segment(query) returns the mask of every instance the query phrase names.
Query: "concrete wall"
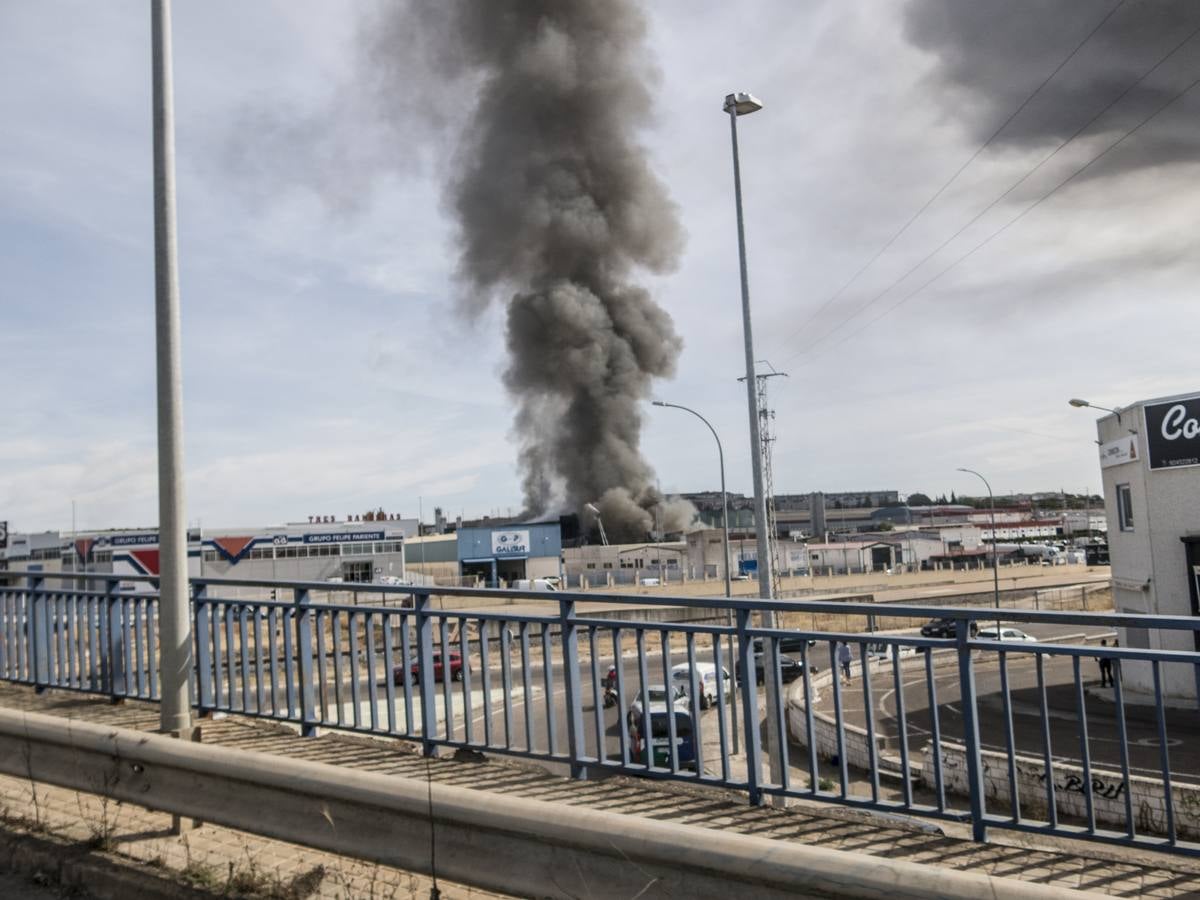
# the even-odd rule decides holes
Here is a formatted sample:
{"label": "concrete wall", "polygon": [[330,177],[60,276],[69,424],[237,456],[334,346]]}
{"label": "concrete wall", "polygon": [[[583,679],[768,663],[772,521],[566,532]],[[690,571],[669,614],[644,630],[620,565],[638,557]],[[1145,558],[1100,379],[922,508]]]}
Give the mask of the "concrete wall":
{"label": "concrete wall", "polygon": [[[1166,834],[1164,793],[1162,780],[1131,775],[1129,785],[1136,830],[1140,833]],[[1126,827],[1125,787],[1120,773],[1092,768],[1093,808],[1097,823],[1122,830]],[[1019,801],[1023,815],[1042,820],[1046,818],[1046,771],[1043,761],[1034,757],[1017,756],[1016,767]],[[1055,787],[1055,805],[1060,816],[1085,820],[1086,812],[1083,773],[1081,766],[1055,761],[1052,775]],[[984,750],[981,754],[985,794],[991,811],[1010,808],[1010,786],[1007,755]],[[1173,790],[1175,824],[1179,837],[1200,838],[1200,785],[1174,783]],[[957,744],[942,742],[941,749],[943,783],[947,792],[968,796],[965,747]],[[920,771],[921,783],[932,791],[935,785],[932,746],[927,746]]]}

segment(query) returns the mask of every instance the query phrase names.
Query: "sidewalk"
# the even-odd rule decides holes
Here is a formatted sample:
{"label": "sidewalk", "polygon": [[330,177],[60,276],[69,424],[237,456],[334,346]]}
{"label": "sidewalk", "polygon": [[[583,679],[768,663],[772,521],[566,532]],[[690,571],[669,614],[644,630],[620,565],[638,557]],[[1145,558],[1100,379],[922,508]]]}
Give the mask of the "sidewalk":
{"label": "sidewalk", "polygon": [[[427,772],[436,781],[473,789],[647,817],[907,861],[1122,896],[1173,897],[1200,896],[1200,862],[1130,850],[996,832],[994,844],[973,843],[966,828],[800,802],[785,809],[748,807],[743,797],[731,793],[622,777],[576,783],[529,765],[497,757],[425,760],[404,742],[331,734],[305,739],[287,727],[232,717],[202,723],[205,742],[423,780]],[[428,893],[428,879],[207,825],[175,838],[166,833],[170,817],[16,779],[0,779],[0,803],[10,823],[18,818],[79,843],[106,848],[160,871],[189,875],[191,881],[217,893],[230,884],[258,888],[242,895],[260,897],[405,897]],[[159,722],[157,706],[134,702],[112,707],[104,699],[53,691],[38,695],[26,688],[0,684],[0,705],[140,730],[154,730]],[[446,897],[487,897],[485,892],[442,884]]]}

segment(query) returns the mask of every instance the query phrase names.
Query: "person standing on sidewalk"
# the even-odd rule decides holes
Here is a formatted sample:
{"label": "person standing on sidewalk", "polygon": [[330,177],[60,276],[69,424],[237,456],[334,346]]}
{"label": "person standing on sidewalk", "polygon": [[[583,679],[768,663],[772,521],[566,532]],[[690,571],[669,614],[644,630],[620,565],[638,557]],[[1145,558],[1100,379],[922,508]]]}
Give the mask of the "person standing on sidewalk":
{"label": "person standing on sidewalk", "polygon": [[843,641],[838,648],[838,659],[842,672],[842,680],[844,684],[850,684],[852,680],[851,670],[852,654],[850,649],[847,643]]}
{"label": "person standing on sidewalk", "polygon": [[[1105,657],[1099,657],[1098,662],[1101,678],[1101,687],[1112,686],[1113,682],[1112,673],[1112,659]],[[1106,639],[1101,639],[1101,647],[1107,647],[1108,643]]]}

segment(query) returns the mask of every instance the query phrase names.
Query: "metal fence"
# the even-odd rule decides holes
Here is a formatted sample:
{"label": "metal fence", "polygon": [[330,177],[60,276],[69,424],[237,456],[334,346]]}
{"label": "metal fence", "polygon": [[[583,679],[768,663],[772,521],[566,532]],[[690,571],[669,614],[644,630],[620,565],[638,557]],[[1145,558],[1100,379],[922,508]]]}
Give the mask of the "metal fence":
{"label": "metal fence", "polygon": [[[426,747],[468,748],[560,763],[579,776],[608,771],[744,791],[753,804],[778,795],[968,823],[981,841],[992,827],[1200,853],[1200,787],[1184,783],[1199,722],[1193,691],[1200,680],[1196,619],[1133,615],[839,603],[505,591],[518,605],[464,609],[471,598],[494,598],[494,590],[413,587],[410,606],[369,602],[396,589],[361,584],[357,604],[329,602],[330,584],[192,579],[195,655],[192,695],[197,709],[293,722],[307,733],[326,727],[418,741]],[[136,595],[122,592],[135,578],[33,574],[0,590],[0,678],[26,684],[153,700],[157,698],[156,597],[148,580]],[[949,617],[941,636],[853,630],[856,616],[863,625]],[[692,624],[654,621],[655,607],[702,607],[713,616]],[[1117,629],[1145,646],[1100,646],[1081,640],[1080,631]],[[774,767],[768,767],[762,740],[767,719],[793,740],[781,742]],[[1017,626],[1053,631],[1046,640],[1027,643],[988,629]],[[842,632],[808,630],[797,624],[834,613],[849,618]],[[1101,663],[1112,676],[1111,698],[1089,685],[1088,669]],[[619,617],[589,615],[584,603],[625,606]],[[737,724],[741,754],[734,754],[734,704],[755,712]],[[763,607],[777,612],[778,628],[755,624]],[[275,590],[275,600],[245,599],[251,588]],[[772,680],[777,703],[768,705],[765,680]],[[443,596],[459,598],[453,610],[440,608]],[[610,692],[603,685],[610,666],[616,671]]]}

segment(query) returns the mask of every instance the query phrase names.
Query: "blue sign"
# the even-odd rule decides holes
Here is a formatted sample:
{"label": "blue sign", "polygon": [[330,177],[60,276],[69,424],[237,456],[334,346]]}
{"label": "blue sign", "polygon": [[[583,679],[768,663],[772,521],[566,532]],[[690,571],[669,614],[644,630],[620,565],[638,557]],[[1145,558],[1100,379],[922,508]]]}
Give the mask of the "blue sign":
{"label": "blue sign", "polygon": [[110,540],[113,547],[135,546],[156,545],[160,542],[158,534],[142,534],[140,535],[120,535],[112,536]]}

